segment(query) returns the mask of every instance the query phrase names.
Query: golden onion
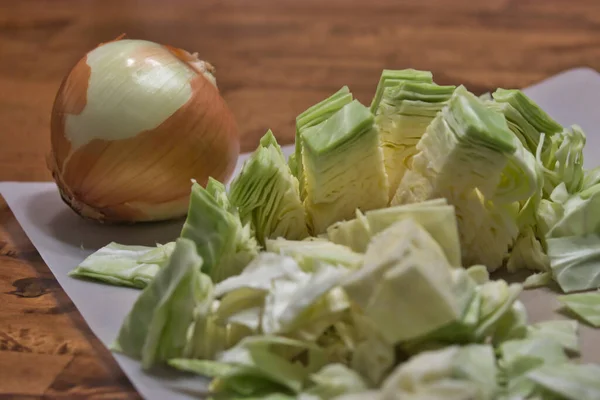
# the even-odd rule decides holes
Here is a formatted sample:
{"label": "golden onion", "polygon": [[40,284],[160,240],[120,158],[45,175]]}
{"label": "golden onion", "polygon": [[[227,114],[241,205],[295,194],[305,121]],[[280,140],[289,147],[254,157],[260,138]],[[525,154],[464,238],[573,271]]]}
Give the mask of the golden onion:
{"label": "golden onion", "polygon": [[187,51],[142,40],[123,40],[119,39],[99,45],[76,64],[63,81],[54,103],[51,120],[51,153],[48,158],[48,164],[64,201],[81,216],[105,222],[132,222],[170,219],[186,215],[192,178],[204,186],[209,176],[221,181],[227,180],[233,172],[239,153],[239,137],[234,117],[217,89],[213,67]]}

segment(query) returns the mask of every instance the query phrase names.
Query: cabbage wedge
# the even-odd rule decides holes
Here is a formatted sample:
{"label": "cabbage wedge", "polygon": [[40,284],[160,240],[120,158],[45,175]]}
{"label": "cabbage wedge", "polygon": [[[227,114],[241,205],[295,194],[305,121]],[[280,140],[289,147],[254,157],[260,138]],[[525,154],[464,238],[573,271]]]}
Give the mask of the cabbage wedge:
{"label": "cabbage wedge", "polygon": [[205,189],[196,182],[193,182],[188,215],[181,232],[181,237],[192,240],[196,245],[196,249],[203,260],[202,271],[208,275],[216,282],[237,274],[257,255],[259,249],[249,224],[243,224],[235,208],[230,204],[223,184],[211,178]]}
{"label": "cabbage wedge", "polygon": [[302,239],[308,236],[305,214],[299,195],[298,181],[291,173],[281,149],[271,131],[268,131],[261,140],[259,147],[244,164],[240,173],[231,184],[230,195],[231,203],[238,209],[241,220],[245,223],[250,223],[253,228],[259,244],[264,245],[266,239],[271,238],[284,237],[288,239]]}
{"label": "cabbage wedge", "polygon": [[450,98],[456,86],[440,86],[427,82],[406,80],[399,83],[395,86],[386,87],[380,100],[379,105],[375,113],[375,122],[379,129],[381,144],[383,151],[385,167],[389,182],[390,190],[390,200],[394,195],[406,169],[406,165],[410,165],[413,156],[417,151],[415,147],[429,124]]}
{"label": "cabbage wedge", "polygon": [[431,72],[412,69],[396,70],[392,70],[384,69],[380,77],[375,94],[370,106],[370,111],[375,115],[386,90],[388,88],[396,86],[406,81],[415,81],[420,82],[433,83],[433,76]]}
{"label": "cabbage wedge", "polygon": [[295,151],[288,161],[292,174],[299,180],[299,188],[301,199],[304,199],[306,192],[305,187],[304,170],[302,156],[302,134],[305,130],[323,122],[353,100],[352,94],[346,85],[328,98],[312,106],[296,117],[296,123]]}
{"label": "cabbage wedge", "polygon": [[[541,145],[542,163],[547,166],[550,162],[551,156],[551,138],[558,134],[563,130],[562,126],[555,121],[527,96],[520,90],[508,89],[497,89],[492,95],[495,102],[489,103],[489,106],[502,112],[505,116],[509,127],[519,139],[523,145],[531,154],[535,154]],[[546,141],[542,138],[546,135]]]}
{"label": "cabbage wedge", "polygon": [[367,210],[385,207],[388,202],[388,183],[383,165],[382,152],[379,146],[379,134],[372,115],[366,107],[354,100],[343,107],[327,120],[302,132],[301,137],[306,195],[304,203],[312,233],[316,235],[323,233],[332,223],[353,217],[356,209]]}
{"label": "cabbage wedge", "polygon": [[463,87],[458,87],[448,103],[431,123],[417,145],[418,152],[413,159],[412,167],[406,171],[391,204],[405,204],[443,197],[456,207],[462,252],[463,265],[482,264],[493,270],[501,265],[518,234],[517,216],[520,208],[507,200],[515,200],[515,192],[519,196],[531,195],[535,189],[530,187],[525,194],[521,189],[529,180],[512,184],[506,183],[511,177],[505,172],[508,165],[522,165],[525,170],[527,163],[522,160],[518,162],[520,144],[514,134],[509,130],[503,115],[485,107],[483,103]]}

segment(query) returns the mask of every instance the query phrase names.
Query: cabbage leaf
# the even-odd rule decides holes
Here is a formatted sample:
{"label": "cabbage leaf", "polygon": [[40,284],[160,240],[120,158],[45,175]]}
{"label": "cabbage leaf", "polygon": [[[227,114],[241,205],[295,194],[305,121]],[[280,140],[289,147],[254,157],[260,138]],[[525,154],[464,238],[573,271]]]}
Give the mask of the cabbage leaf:
{"label": "cabbage leaf", "polygon": [[241,220],[246,224],[251,224],[259,244],[264,245],[266,239],[271,238],[284,237],[288,239],[302,239],[308,236],[305,212],[300,199],[298,181],[291,173],[281,149],[270,129],[261,140],[260,145],[244,164],[240,173],[231,183],[230,194],[231,203],[238,209]]}
{"label": "cabbage leaf", "polygon": [[587,293],[579,293],[560,296],[557,298],[565,307],[589,324],[595,327],[600,327],[600,292],[589,292]]}
{"label": "cabbage leaf", "polygon": [[175,247],[175,243],[171,242],[164,245],[157,245],[157,247],[135,246],[123,245],[112,242],[90,255],[68,274],[73,277],[91,279],[114,285],[127,286],[142,289],[149,284],[161,268],[168,262],[169,258]]}
{"label": "cabbage leaf", "polygon": [[205,188],[193,182],[188,215],[181,232],[181,237],[192,240],[196,245],[197,252],[204,261],[202,265],[202,271],[208,275],[216,282],[239,273],[258,253],[258,246],[252,234],[250,225],[242,223],[236,210],[230,203],[223,184],[211,178]]}
{"label": "cabbage leaf", "polygon": [[187,341],[187,333],[194,320],[194,313],[198,306],[206,301],[206,293],[203,289],[210,285],[210,278],[201,272],[202,259],[197,253],[195,244],[187,239],[180,238],[176,242],[174,250],[168,264],[159,271],[154,280],[142,291],[122,325],[115,343],[112,345],[112,349],[137,359],[141,359],[142,367],[147,369],[158,363],[183,356]]}

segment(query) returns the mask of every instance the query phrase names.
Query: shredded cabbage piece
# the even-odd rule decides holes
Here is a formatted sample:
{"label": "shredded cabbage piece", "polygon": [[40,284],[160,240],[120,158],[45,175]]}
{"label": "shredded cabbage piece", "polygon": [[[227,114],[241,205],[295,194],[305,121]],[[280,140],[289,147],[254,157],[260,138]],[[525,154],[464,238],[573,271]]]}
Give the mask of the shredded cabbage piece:
{"label": "shredded cabbage piece", "polygon": [[558,299],[567,309],[574,313],[580,318],[589,324],[595,327],[600,327],[600,292],[589,292],[587,293],[579,293],[559,296]]}
{"label": "shredded cabbage piece", "polygon": [[143,289],[152,281],[160,269],[168,262],[169,258],[175,247],[175,242],[171,242],[164,245],[159,245],[155,247],[122,245],[117,243],[111,242],[88,257],[68,274],[72,277],[91,279],[114,285],[126,286]]}

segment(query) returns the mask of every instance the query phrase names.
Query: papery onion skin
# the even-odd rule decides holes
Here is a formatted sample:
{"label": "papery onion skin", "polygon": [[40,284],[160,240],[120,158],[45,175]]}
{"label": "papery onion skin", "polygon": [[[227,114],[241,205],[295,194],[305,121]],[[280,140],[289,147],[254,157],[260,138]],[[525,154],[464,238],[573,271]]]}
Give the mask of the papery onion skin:
{"label": "papery onion skin", "polygon": [[184,50],[140,40],[116,40],[98,46],[78,62],[63,81],[55,100],[51,121],[51,153],[48,158],[48,164],[64,201],[81,216],[105,222],[133,222],[171,219],[186,215],[192,178],[204,185],[210,175],[221,182],[230,178],[239,154],[239,136],[234,117],[217,89],[212,66]]}

